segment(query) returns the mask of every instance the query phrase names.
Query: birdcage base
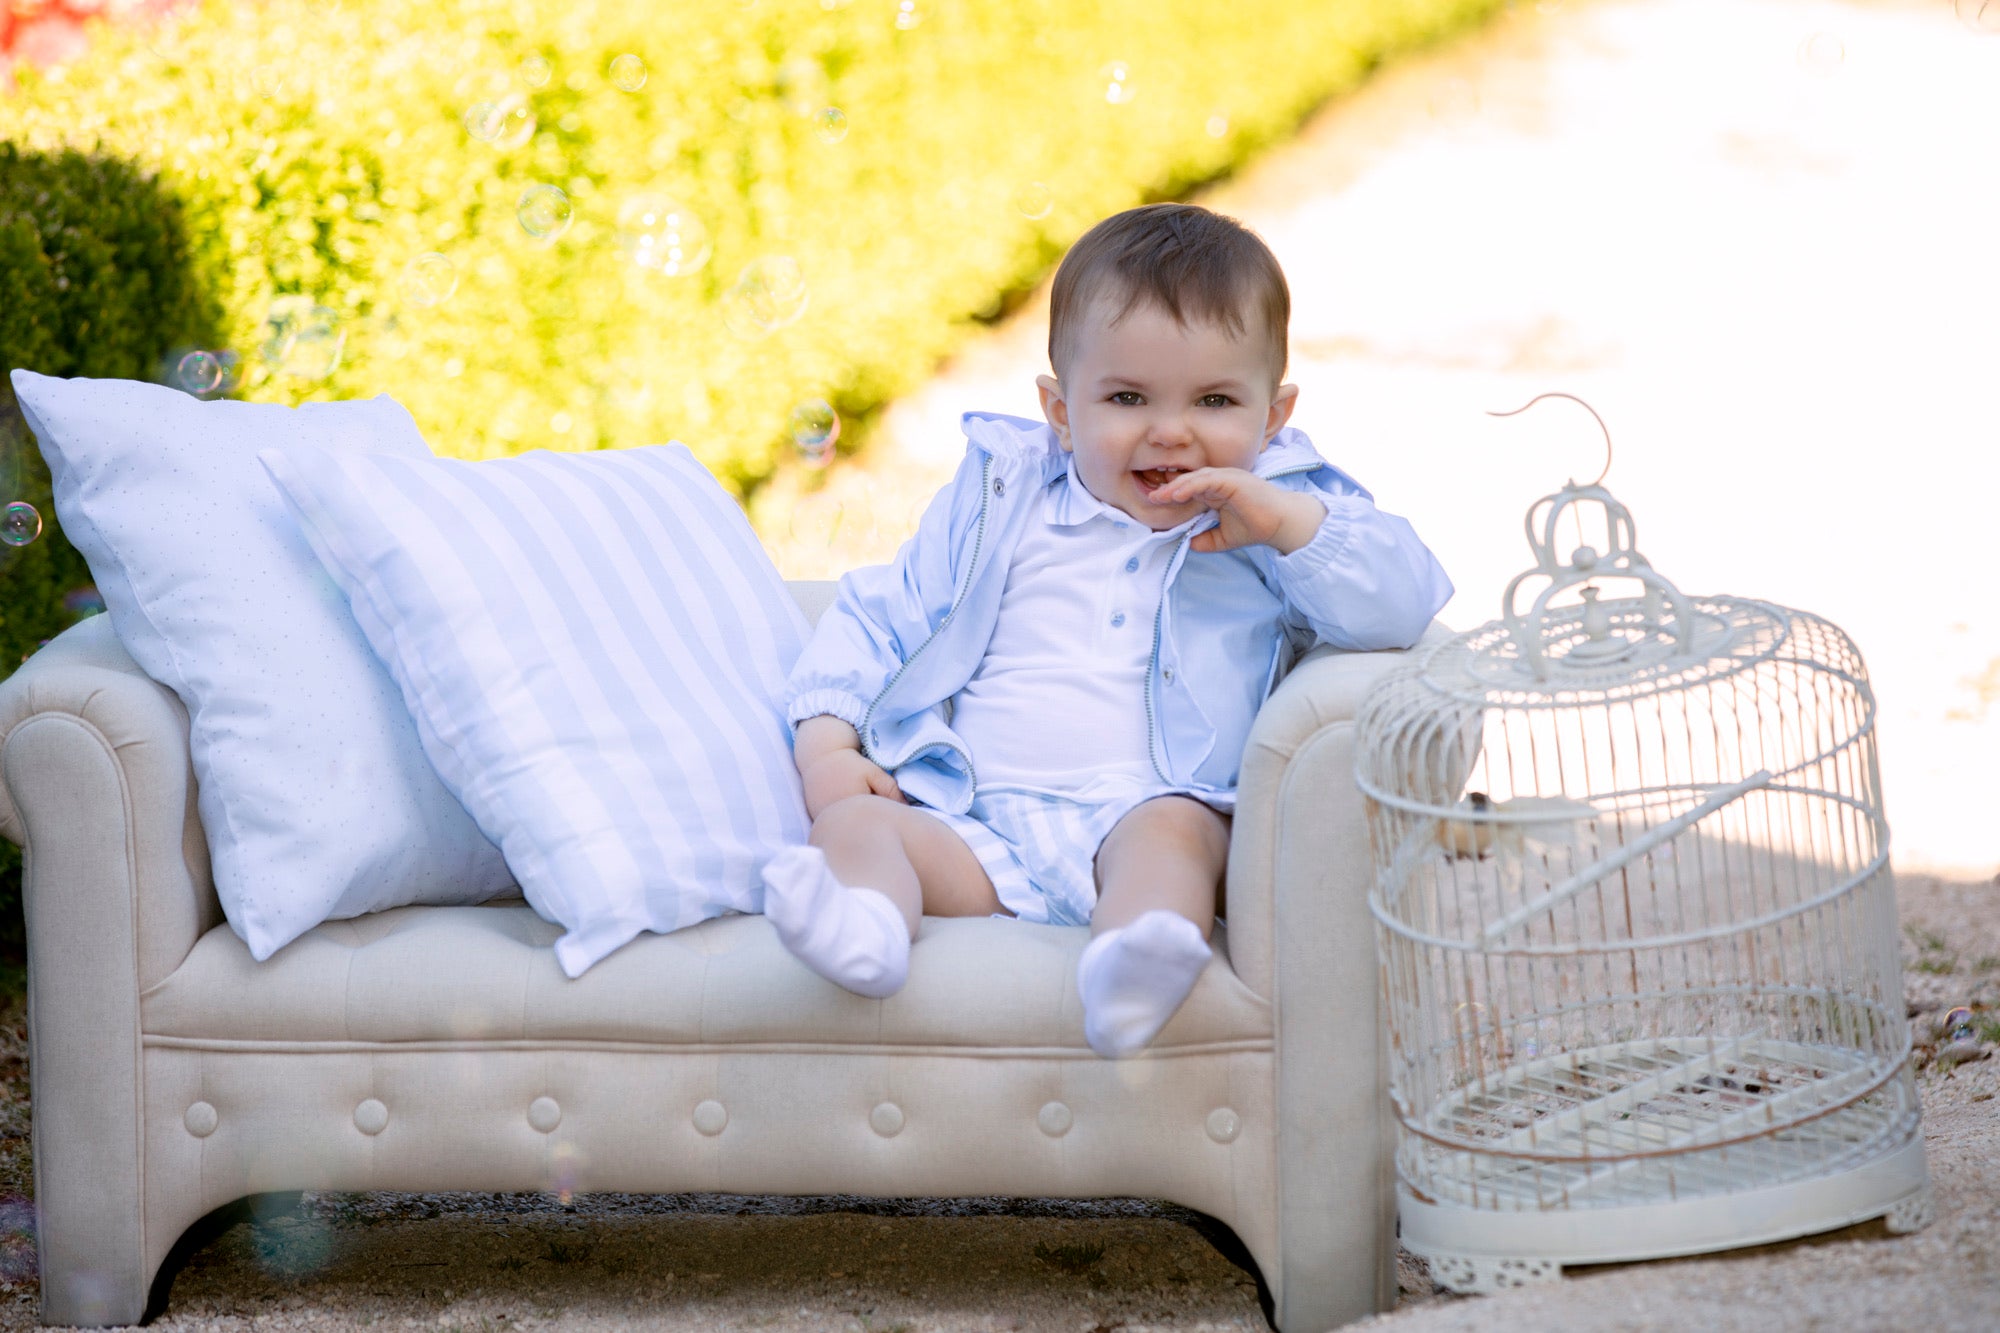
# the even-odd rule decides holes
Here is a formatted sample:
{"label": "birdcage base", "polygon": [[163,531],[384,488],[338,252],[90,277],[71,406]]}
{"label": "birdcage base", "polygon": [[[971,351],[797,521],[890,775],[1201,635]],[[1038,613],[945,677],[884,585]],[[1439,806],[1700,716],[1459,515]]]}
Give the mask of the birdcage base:
{"label": "birdcage base", "polygon": [[1484,1295],[1515,1287],[1558,1281],[1561,1275],[1561,1266],[1552,1260],[1520,1257],[1476,1257],[1460,1255],[1434,1255],[1429,1258],[1431,1276],[1437,1284],[1454,1293],[1464,1295]]}
{"label": "birdcage base", "polygon": [[1455,1292],[1480,1293],[1558,1277],[1562,1266],[1622,1262],[1695,1254],[1797,1238],[1883,1216],[1891,1232],[1916,1230],[1930,1221],[1930,1192],[1921,1139],[1914,1139],[1881,1157],[1840,1173],[1775,1186],[1663,1203],[1530,1211],[1454,1207],[1426,1201],[1399,1184],[1401,1241],[1405,1248],[1429,1261],[1434,1279]]}

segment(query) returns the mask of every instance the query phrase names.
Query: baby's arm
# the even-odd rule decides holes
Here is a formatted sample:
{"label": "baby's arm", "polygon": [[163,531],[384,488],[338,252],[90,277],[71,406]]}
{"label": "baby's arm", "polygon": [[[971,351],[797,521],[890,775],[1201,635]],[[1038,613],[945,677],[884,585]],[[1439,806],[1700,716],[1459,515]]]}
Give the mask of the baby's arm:
{"label": "baby's arm", "polygon": [[1440,564],[1405,519],[1378,510],[1369,495],[1333,468],[1319,473],[1335,480],[1310,491],[1295,491],[1237,469],[1197,469],[1153,492],[1164,503],[1196,498],[1217,513],[1219,526],[1192,539],[1193,550],[1216,551],[1260,543],[1276,549],[1275,573],[1279,591],[1295,616],[1321,642],[1347,650],[1399,649],[1414,645],[1454,590]]}
{"label": "baby's arm", "polygon": [[901,801],[902,795],[892,775],[862,755],[859,735],[853,726],[837,717],[824,714],[805,719],[798,725],[794,739],[794,759],[802,780],[808,815],[816,820],[825,808],[850,796],[874,794]]}

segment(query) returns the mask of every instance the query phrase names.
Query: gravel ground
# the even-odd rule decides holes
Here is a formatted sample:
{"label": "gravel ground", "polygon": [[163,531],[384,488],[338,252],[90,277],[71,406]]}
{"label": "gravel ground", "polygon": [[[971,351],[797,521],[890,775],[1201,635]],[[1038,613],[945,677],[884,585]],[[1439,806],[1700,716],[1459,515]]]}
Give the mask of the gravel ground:
{"label": "gravel ground", "polygon": [[[1159,1202],[650,1196],[447,1195],[327,1194],[263,1200],[261,1213],[236,1223],[188,1259],[157,1329],[696,1329],[1035,1331],[1264,1329],[1254,1279],[1211,1240],[1229,1241],[1198,1215]],[[1907,876],[1899,883],[1906,985],[1939,1219],[1923,1233],[1892,1238],[1878,1223],[1716,1258],[1578,1270],[1560,1283],[1471,1300],[1442,1295],[1406,1255],[1399,1309],[1372,1322],[1407,1330],[1669,1328],[1773,1330],[1928,1326],[1932,1330],[2000,1328],[2000,1058],[2000,957],[2000,884]],[[18,993],[0,1017],[0,1330],[33,1327],[35,1292],[24,1014]],[[1972,1007],[1984,1038],[1981,1059],[1946,1068],[1938,1059],[1937,1019],[1959,1003]]]}

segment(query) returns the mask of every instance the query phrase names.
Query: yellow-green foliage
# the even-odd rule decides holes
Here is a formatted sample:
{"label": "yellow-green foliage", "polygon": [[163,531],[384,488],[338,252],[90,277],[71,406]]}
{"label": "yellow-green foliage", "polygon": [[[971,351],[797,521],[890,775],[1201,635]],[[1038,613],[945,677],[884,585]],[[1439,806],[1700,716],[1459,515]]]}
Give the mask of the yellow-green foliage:
{"label": "yellow-green foliage", "polygon": [[[0,102],[0,136],[37,147],[75,144],[136,162],[182,199],[199,275],[226,310],[228,346],[243,353],[241,396],[281,401],[390,392],[409,406],[437,448],[466,456],[684,439],[731,484],[747,488],[784,461],[786,415],[798,401],[825,396],[850,413],[872,407],[928,371],[964,324],[1038,276],[1079,232],[1102,215],[1223,172],[1393,51],[1485,13],[1497,0],[682,0],[659,4],[450,0],[429,4],[269,0],[209,4],[168,28],[99,31],[92,55]],[[714,256],[692,276],[664,277],[621,258],[616,225],[621,202],[646,191],[673,196],[707,222]],[[338,314],[345,356],[323,380],[277,373],[257,352],[274,297],[304,295]],[[772,254],[795,258],[811,292],[807,313],[788,327],[748,340],[726,330],[725,295],[746,263]],[[497,147],[467,134],[468,106],[520,94],[536,127],[517,147]],[[539,182],[571,195],[575,224],[552,244],[533,241],[516,221],[519,196]],[[433,250],[455,262],[456,294],[430,308],[410,299],[404,266]],[[622,91],[608,71],[625,52],[645,62],[644,87]],[[846,138],[825,143],[813,115],[831,105],[846,115]],[[1019,194],[1033,181],[1048,187],[1048,215],[1026,217]],[[1126,66],[1125,86],[1108,99],[1112,62]],[[536,56],[553,72],[531,87]]]}

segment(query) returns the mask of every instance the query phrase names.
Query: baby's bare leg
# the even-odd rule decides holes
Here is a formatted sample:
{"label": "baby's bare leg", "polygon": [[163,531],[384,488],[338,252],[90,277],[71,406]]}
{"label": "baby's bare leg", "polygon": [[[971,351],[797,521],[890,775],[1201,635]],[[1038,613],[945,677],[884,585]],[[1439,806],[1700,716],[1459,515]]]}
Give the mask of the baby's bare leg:
{"label": "baby's bare leg", "polygon": [[1193,921],[1205,939],[1212,932],[1218,891],[1227,860],[1230,820],[1191,797],[1168,796],[1144,802],[1125,815],[1106,838],[1097,855],[1096,872],[1099,895],[1091,923],[1094,935],[1125,926],[1149,910],[1166,909]]}
{"label": "baby's bare leg", "polygon": [[1135,1054],[1149,1044],[1186,998],[1211,956],[1206,937],[1213,928],[1215,900],[1227,856],[1229,821],[1195,800],[1165,796],[1137,806],[1116,825],[1097,853],[1098,900],[1093,916],[1093,940],[1079,960],[1078,982],[1084,1008],[1086,1037],[1093,1049],[1109,1058]]}
{"label": "baby's bare leg", "polygon": [[828,866],[842,885],[875,889],[896,904],[914,938],[921,916],[981,916],[1004,911],[986,872],[965,842],[945,824],[912,806],[879,796],[853,796],[826,807],[812,826],[810,844],[823,850]]}
{"label": "baby's bare leg", "polygon": [[971,915],[1001,908],[988,877],[969,848],[950,828],[916,809],[877,795],[848,797],[823,809],[811,829],[810,846],[786,848],[767,862],[763,874],[765,912],[787,949],[821,976],[859,994],[879,998],[895,993],[906,981],[910,947],[924,909],[940,915]]}

